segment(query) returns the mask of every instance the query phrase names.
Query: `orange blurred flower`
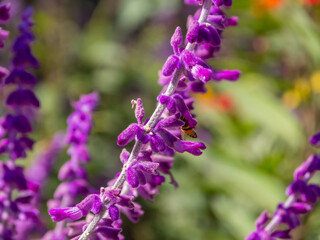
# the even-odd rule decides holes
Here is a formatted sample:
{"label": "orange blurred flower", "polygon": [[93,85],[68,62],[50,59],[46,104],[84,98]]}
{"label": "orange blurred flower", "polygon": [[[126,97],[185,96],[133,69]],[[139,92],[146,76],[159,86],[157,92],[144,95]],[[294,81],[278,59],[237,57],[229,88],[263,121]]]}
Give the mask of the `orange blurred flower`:
{"label": "orange blurred flower", "polygon": [[279,7],[284,0],[261,0],[259,1],[258,1],[262,7],[269,9],[273,9]]}
{"label": "orange blurred flower", "polygon": [[215,109],[221,112],[227,113],[231,113],[234,110],[235,104],[231,96],[226,93],[214,93],[213,89],[209,87],[207,93],[203,94],[199,94],[195,95],[196,98],[199,103],[200,106],[204,108],[208,108]]}
{"label": "orange blurred flower", "polygon": [[303,3],[307,5],[311,6],[315,5],[320,4],[320,0],[303,0]]}
{"label": "orange blurred flower", "polygon": [[252,0],[252,9],[254,14],[258,17],[259,17],[265,14],[265,13],[280,7],[285,0]]}

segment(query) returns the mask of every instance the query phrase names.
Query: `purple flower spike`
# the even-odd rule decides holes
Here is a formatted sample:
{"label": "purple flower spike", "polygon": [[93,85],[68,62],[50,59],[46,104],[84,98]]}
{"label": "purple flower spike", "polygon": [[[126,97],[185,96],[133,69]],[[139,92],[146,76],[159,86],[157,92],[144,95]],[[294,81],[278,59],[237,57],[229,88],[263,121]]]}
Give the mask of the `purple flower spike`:
{"label": "purple flower spike", "polygon": [[[117,145],[124,146],[135,139],[135,143],[133,149],[130,153],[123,148],[119,158],[123,164],[121,172],[117,173],[114,179],[110,180],[107,188],[103,188],[100,192],[101,201],[105,203],[109,213],[108,219],[102,219],[97,225],[96,229],[91,229],[92,224],[84,224],[82,238],[89,235],[94,239],[124,239],[119,235],[120,231],[119,210],[126,215],[131,221],[136,222],[143,213],[140,206],[132,201],[140,195],[148,200],[152,201],[159,192],[159,188],[167,178],[161,174],[168,174],[173,186],[178,186],[171,171],[175,153],[181,153],[188,152],[196,156],[201,155],[206,146],[200,142],[182,141],[181,129],[186,132],[198,124],[192,111],[194,110],[192,92],[206,92],[205,83],[211,80],[215,71],[205,60],[214,56],[219,49],[222,34],[227,24],[227,15],[217,6],[230,6],[232,2],[228,0],[215,1],[216,6],[212,6],[212,0],[184,0],[188,4],[198,4],[202,6],[202,10],[197,11],[194,16],[189,16],[187,25],[188,29],[184,46],[181,28],[177,27],[170,41],[174,54],[169,56],[159,74],[159,83],[164,87],[157,99],[158,103],[156,109],[150,117],[145,118],[145,113],[140,99],[131,103],[136,105],[135,114],[137,122],[129,125],[118,137]],[[257,240],[262,236],[268,237],[272,235],[262,229],[255,235]],[[233,79],[235,74],[225,73],[226,78]],[[314,187],[309,187],[309,192],[315,193],[319,191]],[[111,189],[117,189],[116,194],[110,194]],[[105,211],[97,217],[107,216]],[[196,134],[187,134],[191,137],[197,138]],[[79,234],[74,233],[74,239],[79,238]],[[312,194],[303,193],[310,198]]]}
{"label": "purple flower spike", "polygon": [[[38,197],[37,192],[39,188],[37,184],[31,182],[25,177],[23,168],[15,166],[15,161],[19,158],[25,158],[28,150],[32,149],[34,141],[28,137],[27,133],[31,132],[32,128],[31,124],[34,111],[40,104],[32,89],[33,85],[26,88],[23,82],[16,82],[14,81],[10,84],[15,84],[10,88],[4,90],[8,93],[6,104],[10,113],[1,118],[0,135],[0,154],[7,154],[7,159],[6,164],[0,164],[0,178],[1,198],[5,198],[5,205],[1,206],[3,199],[0,199],[0,212],[1,217],[0,230],[0,239],[30,239],[31,235],[35,234],[43,229],[39,225],[40,221],[38,218],[37,201]],[[12,62],[24,62],[25,53],[32,56],[34,61],[37,61],[32,54],[30,44],[34,39],[31,30],[32,26],[28,25],[31,15],[26,20],[23,14],[19,29],[20,33],[15,42],[18,48],[12,47],[13,53],[13,58]],[[17,65],[12,64],[10,73],[4,68],[0,66],[0,83],[2,87],[6,87],[8,77],[17,70]],[[9,20],[10,4],[0,4],[0,23]],[[3,41],[8,37],[9,32],[0,28],[0,48],[3,47]],[[19,71],[26,72],[25,65],[19,65]],[[12,192],[16,194],[12,198]]]}
{"label": "purple flower spike", "polygon": [[312,145],[316,147],[320,147],[320,132],[316,134],[311,137],[310,140],[309,140]]}
{"label": "purple flower spike", "polygon": [[229,27],[237,26],[238,24],[239,18],[235,16],[228,18],[225,23],[225,26],[227,27],[231,26]]}
{"label": "purple flower spike", "polygon": [[118,144],[120,146],[124,146],[126,145],[134,139],[137,134],[139,128],[138,124],[132,123],[134,124],[130,124],[123,132],[122,131],[118,137],[117,145]]}
{"label": "purple flower spike", "polygon": [[175,71],[174,70],[178,68],[179,62],[180,62],[179,57],[175,56],[177,55],[172,55],[170,56],[169,56],[164,65],[162,69],[162,73],[164,76],[168,76],[173,75],[171,74]]}
{"label": "purple flower spike", "polygon": [[[286,188],[286,195],[288,195],[287,202],[279,204],[277,209],[274,213],[273,218],[266,227],[264,226],[268,218],[263,217],[259,220],[257,220],[257,230],[249,235],[246,239],[266,239],[270,239],[274,240],[278,238],[283,239],[291,239],[290,232],[295,228],[301,225],[301,215],[305,215],[313,209],[313,205],[320,199],[320,186],[315,184],[310,184],[308,183],[316,171],[320,171],[320,164],[319,155],[312,155],[295,170],[294,177],[294,181]],[[288,226],[283,230],[276,230],[280,224]]]}

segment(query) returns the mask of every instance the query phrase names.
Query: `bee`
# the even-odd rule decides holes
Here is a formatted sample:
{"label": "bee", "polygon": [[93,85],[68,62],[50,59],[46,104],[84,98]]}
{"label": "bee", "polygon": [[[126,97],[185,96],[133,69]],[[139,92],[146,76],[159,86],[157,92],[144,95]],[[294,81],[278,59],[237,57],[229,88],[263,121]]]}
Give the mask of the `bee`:
{"label": "bee", "polygon": [[181,117],[180,120],[182,120],[184,123],[184,125],[180,127],[181,131],[182,131],[187,135],[193,138],[197,138],[197,134],[194,129],[195,128],[190,127],[186,119],[184,118],[186,117]]}

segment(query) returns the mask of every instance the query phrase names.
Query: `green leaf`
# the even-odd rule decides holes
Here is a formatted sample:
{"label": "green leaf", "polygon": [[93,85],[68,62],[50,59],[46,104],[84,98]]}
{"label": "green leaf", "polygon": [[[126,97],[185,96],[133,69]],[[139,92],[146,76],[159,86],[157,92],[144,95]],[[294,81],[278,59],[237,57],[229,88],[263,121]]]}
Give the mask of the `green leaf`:
{"label": "green leaf", "polygon": [[220,86],[223,90],[231,95],[236,105],[239,114],[244,121],[256,123],[263,130],[282,139],[286,142],[293,148],[301,146],[303,140],[303,134],[302,129],[295,115],[287,109],[284,106],[280,100],[270,93],[265,84],[260,84],[262,82],[258,80],[263,78],[262,76],[255,74],[249,74],[241,77],[240,81],[233,83],[223,82]]}

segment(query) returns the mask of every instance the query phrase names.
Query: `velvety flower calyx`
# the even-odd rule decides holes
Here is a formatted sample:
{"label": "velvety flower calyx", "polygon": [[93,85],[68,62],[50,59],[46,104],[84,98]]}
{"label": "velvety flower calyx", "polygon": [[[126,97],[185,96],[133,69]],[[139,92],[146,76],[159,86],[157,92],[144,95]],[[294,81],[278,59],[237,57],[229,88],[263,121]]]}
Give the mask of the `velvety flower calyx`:
{"label": "velvety flower calyx", "polygon": [[72,220],[76,220],[81,218],[81,217],[85,216],[91,211],[96,214],[97,212],[98,214],[100,210],[102,205],[99,196],[94,194],[91,194],[74,207],[65,208],[61,209],[53,209],[49,210],[49,213],[51,217],[54,222],[58,222],[68,218]]}

